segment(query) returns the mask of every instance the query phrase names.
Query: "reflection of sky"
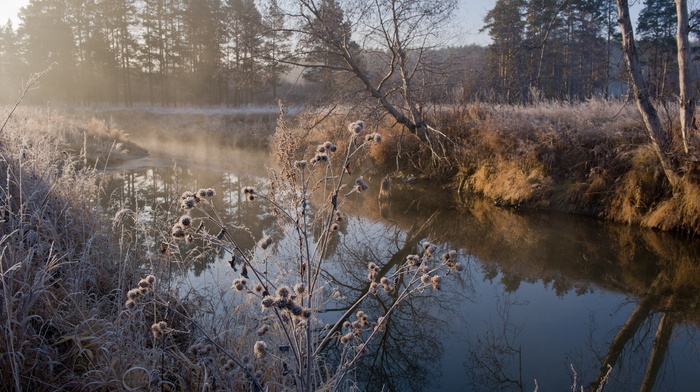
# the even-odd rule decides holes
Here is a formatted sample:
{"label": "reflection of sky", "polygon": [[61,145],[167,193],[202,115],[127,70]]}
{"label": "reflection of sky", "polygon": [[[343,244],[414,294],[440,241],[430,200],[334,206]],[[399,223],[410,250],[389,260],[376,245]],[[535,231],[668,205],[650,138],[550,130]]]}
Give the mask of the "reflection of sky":
{"label": "reflection of sky", "polygon": [[[439,379],[427,384],[424,390],[470,391],[469,352],[479,349],[473,343],[490,331],[499,331],[504,321],[496,310],[507,299],[517,302],[507,312],[509,326],[521,329],[517,335],[511,337],[514,345],[522,350],[522,376],[525,390],[533,390],[535,378],[541,391],[570,389],[572,374],[568,366],[573,365],[581,378],[590,383],[600,366],[592,348],[602,357],[612,339],[634,308],[634,303],[623,294],[607,291],[592,283],[581,282],[591,286],[580,295],[573,286],[558,292],[553,281],[547,284],[526,274],[533,269],[521,268],[525,277],[511,294],[504,293],[504,274],[501,270],[490,280],[485,280],[482,262],[462,249],[463,262],[470,266],[461,275],[473,285],[460,286],[447,277],[442,291],[432,301],[449,298],[447,310],[432,305],[428,313],[437,319],[438,327],[424,331],[441,344],[441,357],[419,363],[425,369],[438,370]],[[406,238],[405,229],[391,221],[405,219],[415,222],[421,221],[420,214],[399,207],[386,221],[372,216],[372,194],[358,196],[360,206],[349,204],[343,206],[347,213],[357,212],[361,215],[347,220],[333,245],[341,250],[348,248],[359,255],[364,247],[372,247],[374,253],[384,260],[390,259]],[[670,386],[676,390],[691,390],[700,383],[698,349],[699,339],[682,326],[676,328],[664,368],[671,371],[659,378],[659,386]],[[261,177],[244,174],[228,174],[220,169],[208,170],[201,163],[181,161],[184,178],[204,187],[217,183],[218,198],[226,198],[233,204],[239,186],[263,181]],[[648,324],[628,347],[620,368],[613,376],[621,381],[610,390],[624,390],[628,382],[632,390],[640,384],[649,356],[650,345],[658,317]],[[530,235],[541,237],[548,236],[547,242],[535,242],[527,246],[547,247],[552,252],[530,252],[523,246],[519,259],[527,256],[561,258],[562,269],[554,274],[572,282],[582,278],[563,267],[575,253],[558,252],[567,246],[553,241],[571,241],[572,233],[563,234],[568,220],[557,223],[547,220],[529,220],[536,223],[549,225],[546,231],[530,229]],[[229,290],[232,280],[238,277],[225,260],[215,256],[210,264],[201,266],[198,273],[182,275],[183,285],[201,290],[212,290],[230,298],[238,296]],[[276,226],[260,206],[245,204],[242,214],[258,235],[267,234]],[[139,187],[147,187],[171,177],[165,166],[154,170],[140,167],[133,173],[142,173],[133,182]],[[606,232],[596,222],[590,229],[582,221],[570,225],[569,230],[579,234],[581,242],[600,240]],[[461,246],[476,252],[479,244],[466,243],[482,234],[472,227],[480,223],[466,216],[455,218],[476,232],[453,233],[455,237],[462,238]],[[337,257],[329,265],[340,275],[356,272],[343,270],[337,265],[349,266],[348,258]],[[528,263],[505,265],[496,260],[488,260],[489,267],[518,269]],[[516,357],[504,371],[512,378],[518,378]],[[275,243],[275,248],[288,252],[290,243]],[[422,203],[418,211],[427,214],[434,208]],[[359,277],[366,276],[366,263],[362,260]],[[237,217],[237,206],[227,213],[229,218]],[[516,215],[519,224],[527,222],[525,215]],[[553,268],[546,261],[534,269]],[[647,335],[642,345],[636,345],[645,331]],[[599,234],[598,238],[586,234],[589,230]],[[462,230],[447,225],[444,230]],[[567,242],[571,248],[582,244]],[[420,196],[412,192],[414,200]],[[463,293],[467,298],[457,297]],[[454,209],[451,214],[460,214]]]}
{"label": "reflection of sky", "polygon": [[[570,369],[571,364],[577,370],[579,381],[589,382],[594,377],[599,365],[594,354],[590,349],[591,344],[604,356],[606,348],[603,342],[611,342],[614,335],[625,322],[635,305],[624,295],[595,290],[584,295],[577,295],[572,291],[560,297],[551,289],[545,288],[541,282],[531,283],[523,282],[510,299],[518,303],[510,308],[508,323],[522,328],[514,339],[514,345],[522,350],[522,371],[525,390],[535,390],[535,378],[542,391],[563,390],[571,386],[573,374]],[[438,388],[429,390],[442,391],[472,391],[465,369],[468,359],[468,351],[477,337],[483,337],[487,331],[503,328],[503,320],[495,311],[504,297],[500,283],[481,280],[476,276],[476,291],[475,302],[464,302],[450,314],[441,315],[452,335],[442,337],[445,351],[441,362],[442,374]],[[700,382],[700,375],[697,371],[700,339],[693,330],[689,332],[685,327],[677,327],[669,351],[656,386],[673,384],[673,390],[693,390]],[[612,390],[638,390],[645,368],[650,346],[632,347],[640,358],[641,366],[619,375],[620,369],[615,369],[612,378],[622,378],[624,383],[611,385]],[[505,371],[510,377],[517,379],[517,357]]]}

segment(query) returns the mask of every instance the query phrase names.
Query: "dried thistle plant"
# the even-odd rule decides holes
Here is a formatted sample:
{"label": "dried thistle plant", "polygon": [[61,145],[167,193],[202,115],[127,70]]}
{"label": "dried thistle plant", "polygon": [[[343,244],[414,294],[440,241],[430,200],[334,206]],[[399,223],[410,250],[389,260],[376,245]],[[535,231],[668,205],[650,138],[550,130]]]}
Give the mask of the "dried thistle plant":
{"label": "dried thistle plant", "polygon": [[[240,369],[254,389],[339,390],[359,359],[369,353],[369,343],[384,332],[387,320],[399,303],[418,291],[440,289],[442,277],[449,271],[461,270],[453,251],[438,258],[436,245],[424,242],[418,255],[411,255],[402,265],[390,271],[383,271],[374,263],[369,264],[369,290],[334,323],[324,324],[316,315],[328,303],[329,283],[322,280],[322,270],[330,252],[329,245],[345,223],[345,215],[342,211],[345,200],[369,188],[362,177],[350,178],[350,167],[368,145],[381,142],[381,136],[376,132],[363,136],[365,125],[361,120],[348,125],[349,136],[343,150],[330,140],[316,146],[309,161],[300,159],[300,140],[288,129],[282,115],[276,134],[276,157],[279,169],[270,171],[269,191],[246,186],[240,191],[248,202],[269,204],[289,243],[295,244],[291,254],[283,255],[286,262],[281,262],[282,255],[275,253],[275,244],[282,239],[269,236],[259,238],[255,247],[245,250],[229,229],[233,223],[222,221],[211,199],[216,195],[213,188],[183,193],[179,206],[186,212],[171,228],[172,240],[190,242],[199,238],[230,256],[230,265],[240,276],[232,281],[232,290],[260,304],[254,343],[246,353],[235,353],[220,345],[192,320],[207,342],[227,357],[222,361],[222,371],[229,372]],[[366,298],[375,295],[391,295],[396,299],[386,313],[371,321],[366,313],[358,309]],[[340,361],[333,371],[322,353],[334,339],[341,343]],[[159,300],[151,290],[152,285],[145,285],[141,292],[134,292],[127,298],[127,308],[135,308],[141,295],[153,295],[154,304],[168,307],[167,301]],[[170,330],[166,320],[153,320],[152,329],[154,338],[161,338]],[[274,262],[278,269],[268,269],[270,262]]]}

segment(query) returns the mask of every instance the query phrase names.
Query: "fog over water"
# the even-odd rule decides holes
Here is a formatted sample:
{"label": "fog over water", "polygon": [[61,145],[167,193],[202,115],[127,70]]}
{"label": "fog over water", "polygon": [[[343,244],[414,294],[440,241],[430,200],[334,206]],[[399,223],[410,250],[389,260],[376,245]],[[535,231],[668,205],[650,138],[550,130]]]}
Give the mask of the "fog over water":
{"label": "fog over water", "polygon": [[[447,391],[536,390],[559,390],[570,389],[574,381],[587,387],[601,374],[601,360],[606,357],[615,361],[606,390],[639,391],[645,376],[656,376],[654,390],[692,390],[699,384],[700,346],[697,286],[700,281],[700,243],[680,236],[606,223],[590,218],[496,207],[473,195],[460,200],[420,183],[394,184],[388,198],[378,198],[379,178],[367,175],[370,191],[350,197],[343,209],[350,215],[333,246],[324,278],[330,282],[337,281],[341,296],[328,306],[337,310],[318,316],[329,321],[354,302],[366,284],[366,264],[371,261],[388,268],[415,250],[424,239],[439,244],[441,251],[455,249],[466,270],[447,277],[441,291],[423,291],[404,304],[388,326],[386,335],[357,369],[354,377],[365,390]],[[111,169],[117,174],[109,184],[111,197],[102,204],[110,211],[137,206],[152,211],[166,211],[182,189],[217,188],[215,203],[224,219],[238,225],[244,223],[257,238],[269,233],[280,239],[275,251],[283,260],[290,244],[285,242],[268,205],[246,203],[240,196],[242,187],[250,185],[266,189],[267,168],[274,166],[266,148],[232,148],[229,135],[220,139],[202,130],[196,141],[156,138],[142,140],[151,150],[151,156]],[[226,292],[234,276],[227,262],[214,255],[197,261],[181,282],[205,288],[212,285]],[[653,353],[653,343],[660,330],[670,331],[667,351]],[[377,297],[362,307],[375,318],[387,299]],[[663,356],[660,369],[647,369],[653,355]],[[619,338],[623,329],[633,333],[629,340]],[[250,240],[241,246],[255,247]]]}

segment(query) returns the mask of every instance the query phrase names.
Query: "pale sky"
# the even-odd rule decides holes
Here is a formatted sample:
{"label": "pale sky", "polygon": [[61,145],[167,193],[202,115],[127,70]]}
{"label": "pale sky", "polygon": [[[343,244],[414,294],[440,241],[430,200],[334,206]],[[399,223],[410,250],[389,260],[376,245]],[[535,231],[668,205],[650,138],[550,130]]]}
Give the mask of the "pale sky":
{"label": "pale sky", "polygon": [[[485,45],[489,43],[489,39],[487,33],[479,33],[479,29],[483,26],[483,20],[489,10],[493,8],[496,0],[458,0],[459,4],[459,10],[455,22],[459,31],[455,35],[455,41],[449,43],[453,45],[459,45],[476,43]],[[4,25],[8,19],[12,20],[13,24],[16,28],[19,22],[17,15],[21,7],[25,6],[29,0],[0,0],[0,25]],[[641,6],[642,0],[632,0],[630,3],[633,19]],[[697,3],[694,0],[689,3]]]}
{"label": "pale sky", "polygon": [[12,19],[13,25],[16,27],[18,23],[17,15],[21,7],[26,5],[28,2],[28,0],[0,0],[0,24],[4,25],[8,19]]}
{"label": "pale sky", "polygon": [[[488,43],[488,35],[484,33],[479,34],[478,30],[482,27],[484,17],[494,5],[497,0],[458,0],[460,9],[458,13],[456,22],[459,26],[460,34],[466,42],[461,43]],[[26,6],[29,0],[0,0],[0,25],[4,25],[8,19],[11,19],[15,28],[16,28],[19,22],[17,15],[21,7]],[[453,43],[458,46],[460,43]]]}

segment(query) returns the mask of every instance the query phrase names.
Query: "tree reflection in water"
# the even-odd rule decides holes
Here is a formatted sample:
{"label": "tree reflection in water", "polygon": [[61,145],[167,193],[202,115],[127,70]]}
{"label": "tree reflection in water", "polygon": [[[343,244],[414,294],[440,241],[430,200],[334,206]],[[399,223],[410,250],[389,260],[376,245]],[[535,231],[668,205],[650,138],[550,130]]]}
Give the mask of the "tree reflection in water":
{"label": "tree reflection in water", "polygon": [[[471,293],[460,274],[452,277],[458,284],[445,284],[440,292],[430,289],[414,294],[407,300],[402,301],[388,319],[384,335],[370,349],[371,354],[360,363],[354,375],[360,389],[370,391],[386,390],[395,391],[419,391],[435,388],[441,371],[435,364],[440,362],[443,355],[443,338],[447,333],[440,316],[454,308],[457,301],[469,300],[467,293]],[[438,219],[438,214],[433,214],[422,221],[418,221],[407,230],[399,229],[396,224],[381,224],[362,217],[352,217],[347,234],[343,236],[324,276],[331,285],[339,289],[340,296],[327,311],[340,314],[353,306],[369,289],[369,283],[366,276],[367,264],[372,261],[380,267],[379,278],[388,275],[405,263],[408,255],[417,253],[421,243],[427,238],[429,227]],[[387,294],[380,290],[377,295],[369,297],[360,307],[373,319],[383,314],[397,301],[395,294]],[[340,350],[332,349],[327,353],[331,357]]]}
{"label": "tree reflection in water", "polygon": [[[584,218],[499,208],[475,197],[459,204],[435,189],[423,190],[395,184],[379,204],[376,191],[348,201],[343,210],[354,213],[332,244],[333,257],[324,277],[339,289],[339,296],[331,306],[337,315],[351,306],[368,291],[367,264],[374,261],[380,268],[380,277],[391,272],[426,239],[442,245],[441,251],[458,248],[462,263],[468,267],[453,284],[445,284],[440,292],[427,290],[400,305],[388,321],[386,335],[371,348],[375,354],[364,358],[354,375],[360,389],[401,391],[448,390],[534,390],[533,378],[542,380],[549,375],[532,372],[533,358],[541,358],[551,347],[535,347],[527,340],[538,314],[514,316],[542,299],[528,297],[527,291],[536,285],[562,299],[610,292],[613,303],[599,309],[619,308],[616,318],[601,317],[594,309],[578,309],[578,322],[592,325],[565,332],[571,341],[581,342],[565,357],[560,358],[561,366],[550,369],[559,389],[572,387],[573,381],[569,366],[574,364],[578,384],[595,390],[610,363],[613,369],[605,390],[664,390],[700,383],[698,372],[677,373],[675,381],[663,373],[666,368],[687,364],[667,360],[684,336],[695,345],[700,315],[697,292],[700,285],[700,244],[676,235],[609,224]],[[180,188],[193,189],[200,185],[220,184],[216,187],[224,220],[246,224],[257,239],[267,234],[282,235],[264,203],[243,203],[240,199],[240,185],[260,184],[260,178],[185,167],[176,183],[172,171],[165,166],[126,172],[107,184],[104,206],[114,214],[121,209],[148,208],[147,222],[172,221],[164,218]],[[393,304],[395,298],[382,291],[360,306],[374,320]],[[496,286],[501,291],[487,318],[477,311],[477,304],[488,300],[481,286]],[[157,252],[158,227],[143,238],[141,253]],[[210,253],[209,258],[199,260],[193,268],[195,274],[222,260]],[[697,348],[685,347],[684,359],[700,365]],[[459,361],[461,371],[440,369],[448,361]],[[462,357],[444,359],[453,352],[459,345]],[[331,345],[325,352],[332,361],[336,352]],[[253,247],[252,239],[243,247]]]}

